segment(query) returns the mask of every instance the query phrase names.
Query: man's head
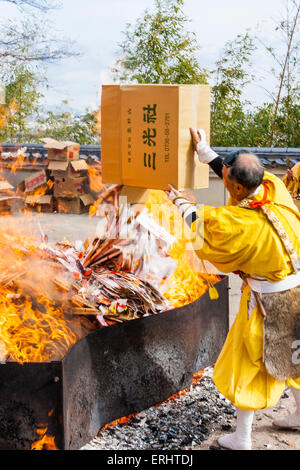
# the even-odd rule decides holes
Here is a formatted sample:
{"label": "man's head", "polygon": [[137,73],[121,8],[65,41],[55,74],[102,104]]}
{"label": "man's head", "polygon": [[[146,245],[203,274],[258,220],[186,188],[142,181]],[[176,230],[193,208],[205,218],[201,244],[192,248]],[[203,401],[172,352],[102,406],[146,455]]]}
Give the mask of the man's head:
{"label": "man's head", "polygon": [[258,157],[246,150],[240,150],[236,152],[233,152],[224,159],[222,172],[223,176],[223,183],[230,194],[235,200],[240,201],[251,194],[263,181],[264,171],[263,167]]}

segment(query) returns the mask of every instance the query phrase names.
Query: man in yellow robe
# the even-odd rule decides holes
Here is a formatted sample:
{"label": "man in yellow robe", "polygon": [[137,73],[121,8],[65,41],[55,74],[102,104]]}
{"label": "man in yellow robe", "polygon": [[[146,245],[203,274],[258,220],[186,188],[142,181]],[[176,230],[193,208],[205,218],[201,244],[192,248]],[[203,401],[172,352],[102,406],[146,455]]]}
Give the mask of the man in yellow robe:
{"label": "man in yellow robe", "polygon": [[238,272],[244,280],[239,311],[214,368],[213,380],[220,393],[230,400],[236,408],[237,416],[236,432],[222,437],[218,442],[223,447],[235,450],[251,449],[251,433],[254,411],[275,406],[280,398],[286,386],[292,387],[297,407],[295,413],[273,423],[277,427],[300,428],[300,336],[290,347],[298,347],[294,352],[295,367],[287,372],[285,360],[276,361],[284,348],[284,334],[278,339],[278,344],[268,345],[267,357],[264,357],[264,321],[266,324],[264,305],[271,306],[274,299],[283,305],[281,314],[287,308],[286,294],[290,295],[295,312],[297,327],[300,327],[300,214],[283,182],[274,175],[265,171],[257,157],[246,151],[232,153],[223,161],[205,142],[204,131],[191,129],[194,147],[202,163],[208,163],[215,172],[221,177],[230,195],[227,206],[217,207],[203,206],[198,210],[181,196],[179,192],[170,187],[169,196],[198,237],[202,236],[202,247],[195,251],[199,257],[210,262],[223,273]]}
{"label": "man in yellow robe", "polygon": [[299,197],[300,189],[300,162],[299,162],[290,169],[287,170],[287,174],[283,177],[283,181],[288,190],[292,196],[296,198],[298,195]]}

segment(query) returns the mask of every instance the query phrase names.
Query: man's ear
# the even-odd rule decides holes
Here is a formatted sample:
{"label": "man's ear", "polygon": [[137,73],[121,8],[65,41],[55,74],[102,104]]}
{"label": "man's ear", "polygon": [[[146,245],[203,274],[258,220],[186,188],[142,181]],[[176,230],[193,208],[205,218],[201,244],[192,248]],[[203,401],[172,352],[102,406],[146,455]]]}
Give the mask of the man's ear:
{"label": "man's ear", "polygon": [[239,183],[234,183],[235,187],[236,194],[240,195],[241,194],[244,192],[244,187]]}

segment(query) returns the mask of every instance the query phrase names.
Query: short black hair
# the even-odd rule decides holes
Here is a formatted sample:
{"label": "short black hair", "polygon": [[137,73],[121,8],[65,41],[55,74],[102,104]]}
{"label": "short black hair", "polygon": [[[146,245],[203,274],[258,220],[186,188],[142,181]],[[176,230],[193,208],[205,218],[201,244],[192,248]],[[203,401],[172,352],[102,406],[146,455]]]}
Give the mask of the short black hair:
{"label": "short black hair", "polygon": [[[264,175],[264,168],[258,157],[247,150],[239,150],[237,157],[234,161],[230,166],[228,175],[229,179],[233,180],[245,187],[249,190],[255,189],[262,183]],[[253,155],[253,161],[250,164],[243,162],[243,154]]]}

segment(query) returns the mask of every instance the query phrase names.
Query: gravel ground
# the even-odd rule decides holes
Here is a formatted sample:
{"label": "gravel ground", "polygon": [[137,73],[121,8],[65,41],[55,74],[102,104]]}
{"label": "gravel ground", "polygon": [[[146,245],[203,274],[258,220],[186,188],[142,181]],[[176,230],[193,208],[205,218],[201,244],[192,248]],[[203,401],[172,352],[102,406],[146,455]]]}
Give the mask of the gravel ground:
{"label": "gravel ground", "polygon": [[[231,403],[218,392],[211,379],[212,369],[208,369],[202,379],[194,385],[183,395],[179,395],[155,407],[152,407],[133,416],[124,424],[111,425],[99,431],[98,436],[82,448],[82,450],[111,450],[115,451],[150,450],[160,451],[189,450],[208,450],[212,451],[221,450],[217,443],[217,437],[235,431],[236,415],[235,410]],[[256,411],[254,420],[252,436],[253,444],[253,450],[300,450],[300,430],[277,430],[271,426],[274,418],[293,411],[294,405],[290,390],[288,388],[275,408]]]}
{"label": "gravel ground", "polygon": [[207,374],[197,383],[191,386],[185,394],[177,396],[155,407],[150,408],[133,416],[127,423],[114,425],[100,431],[95,439],[85,446],[82,450],[190,450],[199,447],[216,431],[231,431],[235,412],[230,402],[219,394],[210,378],[211,373],[209,369]]}

